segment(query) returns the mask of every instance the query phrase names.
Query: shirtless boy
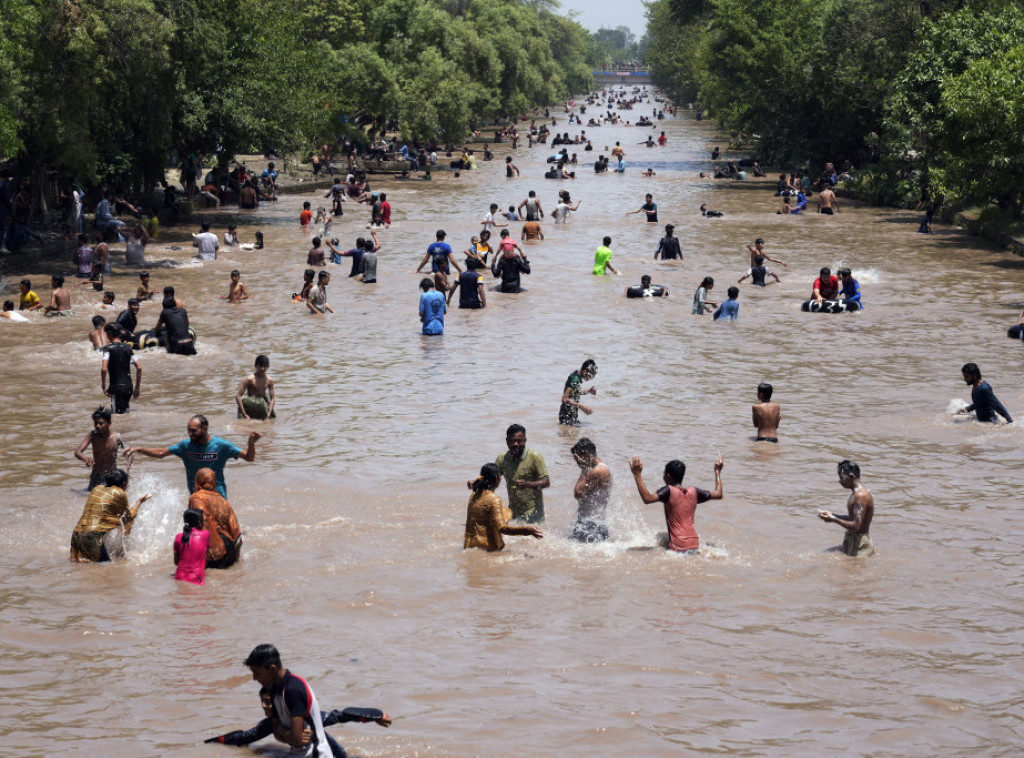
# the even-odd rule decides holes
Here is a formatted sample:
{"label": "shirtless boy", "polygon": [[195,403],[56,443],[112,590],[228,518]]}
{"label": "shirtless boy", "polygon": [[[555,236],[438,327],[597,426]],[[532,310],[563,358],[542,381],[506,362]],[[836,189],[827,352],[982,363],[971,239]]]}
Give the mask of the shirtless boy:
{"label": "shirtless boy", "polygon": [[819,511],[818,515],[823,521],[835,523],[846,529],[842,549],[845,554],[854,557],[868,556],[874,553],[874,547],[868,530],[873,517],[874,505],[872,494],[861,484],[859,465],[845,459],[838,466],[838,474],[841,486],[852,491],[847,503],[848,513],[847,517],[839,517],[826,510]]}
{"label": "shirtless boy", "polygon": [[582,471],[574,487],[574,495],[578,503],[577,521],[571,537],[579,542],[592,543],[601,542],[608,539],[608,529],[604,518],[612,487],[612,477],[609,467],[597,456],[595,444],[590,439],[583,437],[570,449],[574,459]]}
{"label": "shirtless boy", "polygon": [[757,389],[758,404],[752,405],[752,414],[753,424],[758,430],[756,441],[762,441],[774,443],[778,443],[777,430],[781,417],[781,410],[779,404],[771,401],[773,390],[772,384],[760,383]]}
{"label": "shirtless boy", "polygon": [[230,282],[228,295],[222,298],[235,305],[243,300],[250,298],[244,285],[240,280],[240,272],[237,270],[233,270],[230,275]]}
{"label": "shirtless boy", "polygon": [[782,265],[788,268],[788,264],[780,260],[772,258],[764,251],[764,242],[763,238],[757,238],[753,246],[749,244],[746,246],[750,254],[750,267],[752,268],[757,265],[756,260],[756,256],[762,256],[764,260]]}
{"label": "shirtless boy", "polygon": [[[89,484],[89,490],[103,483],[106,475],[115,469],[119,449],[124,449],[126,445],[120,433],[112,433],[111,428],[111,412],[103,406],[92,413],[94,428],[85,438],[74,454],[76,458],[84,462],[85,466],[92,468]],[[92,445],[92,456],[85,456],[85,450]],[[126,456],[130,468],[131,458]]]}
{"label": "shirtless boy", "polygon": [[155,291],[150,289],[150,272],[141,272],[139,275],[140,279],[140,283],[138,287],[135,299],[142,301],[150,301],[156,293]]}
{"label": "shirtless boy", "polygon": [[61,275],[55,275],[51,277],[51,286],[52,290],[50,302],[44,309],[44,314],[48,316],[72,316],[74,313],[71,308],[71,295],[64,287],[64,277]]}
{"label": "shirtless boy", "polygon": [[246,377],[236,394],[236,403],[238,407],[238,418],[263,420],[277,417],[274,408],[275,399],[274,388],[274,381],[267,373],[270,363],[269,358],[264,355],[260,355],[255,358],[254,372]]}
{"label": "shirtless boy", "polygon": [[103,327],[107,325],[107,320],[101,316],[92,316],[92,330],[89,334],[89,342],[92,342],[92,350],[101,350],[110,343],[105,332],[103,331]]}
{"label": "shirtless boy", "polygon": [[835,193],[826,184],[819,192],[817,200],[818,206],[818,214],[832,215],[839,212],[839,205]]}

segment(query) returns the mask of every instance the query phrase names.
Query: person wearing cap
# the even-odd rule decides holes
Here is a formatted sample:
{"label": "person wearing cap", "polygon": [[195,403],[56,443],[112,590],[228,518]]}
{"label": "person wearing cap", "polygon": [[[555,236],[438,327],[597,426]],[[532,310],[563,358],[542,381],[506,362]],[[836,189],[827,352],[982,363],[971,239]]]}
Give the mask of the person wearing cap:
{"label": "person wearing cap", "polygon": [[684,259],[679,240],[674,235],[674,225],[668,223],[665,227],[665,236],[661,239],[654,255],[654,260],[658,260],[659,256],[664,260]]}
{"label": "person wearing cap", "polygon": [[445,230],[437,230],[436,235],[436,241],[428,246],[427,252],[415,272],[419,273],[429,260],[431,264],[435,286],[439,293],[449,291],[448,275],[450,271],[449,265],[453,266],[461,275],[462,269],[456,261],[449,244],[445,242],[446,234]]}

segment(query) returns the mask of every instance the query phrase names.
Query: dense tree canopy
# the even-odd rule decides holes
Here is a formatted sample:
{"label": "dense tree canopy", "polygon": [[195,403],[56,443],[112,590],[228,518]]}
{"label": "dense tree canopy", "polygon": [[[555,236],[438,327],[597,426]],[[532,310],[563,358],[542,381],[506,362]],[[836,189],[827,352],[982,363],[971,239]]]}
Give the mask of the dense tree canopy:
{"label": "dense tree canopy", "polygon": [[272,146],[279,151],[311,148],[362,126],[397,128],[404,137],[460,141],[474,128],[503,115],[514,115],[592,87],[590,36],[576,22],[554,14],[557,3],[516,0],[268,0],[2,0],[0,10],[0,160],[16,159],[26,170],[67,174],[87,183],[112,182],[148,187],[161,176],[169,157],[194,152],[223,158]]}
{"label": "dense tree canopy", "polygon": [[[773,162],[881,161],[885,166],[878,176],[899,177],[916,168],[916,180],[901,191],[996,203],[1020,217],[1024,185],[1024,142],[1021,138],[1024,84],[1020,63],[1020,40],[1024,38],[1024,8],[1008,0],[679,0],[653,0],[648,5],[649,64],[655,82],[679,101],[698,101],[727,127],[757,136],[762,157]],[[885,195],[892,200],[907,199],[898,192]]]}

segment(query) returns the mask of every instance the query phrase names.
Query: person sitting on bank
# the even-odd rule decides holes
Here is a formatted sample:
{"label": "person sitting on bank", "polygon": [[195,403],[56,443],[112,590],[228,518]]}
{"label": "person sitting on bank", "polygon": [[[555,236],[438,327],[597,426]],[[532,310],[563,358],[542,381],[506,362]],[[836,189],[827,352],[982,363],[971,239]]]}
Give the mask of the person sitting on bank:
{"label": "person sitting on bank", "polygon": [[496,490],[501,481],[501,471],[495,463],[487,463],[482,466],[479,477],[471,484],[473,492],[468,503],[464,542],[464,549],[473,548],[480,548],[490,552],[502,550],[505,546],[503,535],[513,535],[532,536],[538,539],[544,538],[542,530],[534,524],[508,525],[512,515],[510,510],[504,507]]}
{"label": "person sitting on bank", "polygon": [[152,496],[148,493],[140,497],[133,507],[129,507],[126,492],[129,479],[127,473],[120,469],[114,469],[105,476],[105,486],[97,486],[91,490],[85,507],[71,537],[70,560],[81,563],[96,562],[108,562],[124,556],[123,537],[129,535],[141,504]]}

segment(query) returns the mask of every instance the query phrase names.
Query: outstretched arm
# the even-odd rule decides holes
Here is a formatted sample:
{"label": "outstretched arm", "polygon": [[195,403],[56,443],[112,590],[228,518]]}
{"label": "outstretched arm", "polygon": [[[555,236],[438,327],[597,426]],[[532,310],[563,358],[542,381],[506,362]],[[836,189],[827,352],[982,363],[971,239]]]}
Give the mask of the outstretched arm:
{"label": "outstretched arm", "polygon": [[629,465],[639,492],[641,498],[645,504],[649,504],[660,501],[658,495],[649,491],[644,482],[642,476],[642,471],[643,465],[639,456],[634,456],[630,461]]}
{"label": "outstretched arm", "polygon": [[256,443],[263,435],[259,432],[254,431],[249,434],[247,449],[239,457],[248,462],[252,462],[255,460],[256,450]]}

